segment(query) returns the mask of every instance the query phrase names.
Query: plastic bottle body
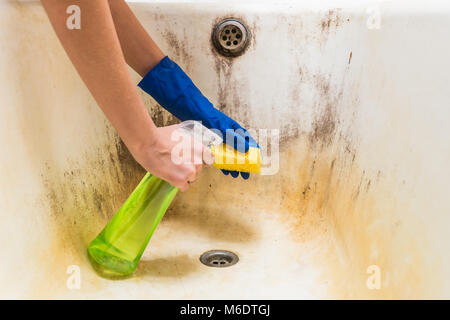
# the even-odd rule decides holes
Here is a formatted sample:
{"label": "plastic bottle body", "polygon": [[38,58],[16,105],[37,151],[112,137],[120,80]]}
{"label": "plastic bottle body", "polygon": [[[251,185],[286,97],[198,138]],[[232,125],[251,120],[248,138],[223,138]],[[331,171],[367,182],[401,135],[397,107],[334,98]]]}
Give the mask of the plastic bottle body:
{"label": "plastic bottle body", "polygon": [[153,233],[178,191],[178,188],[172,186],[167,182],[147,173],[116,214],[95,239],[90,244],[88,251],[91,260],[99,273],[109,277],[120,276],[126,276],[134,272],[143,253]]}

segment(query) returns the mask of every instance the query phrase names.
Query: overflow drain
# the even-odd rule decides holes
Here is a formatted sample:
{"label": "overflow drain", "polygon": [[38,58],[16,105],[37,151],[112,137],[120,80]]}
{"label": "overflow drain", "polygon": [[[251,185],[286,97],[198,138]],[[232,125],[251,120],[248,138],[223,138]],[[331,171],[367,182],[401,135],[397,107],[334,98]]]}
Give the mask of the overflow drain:
{"label": "overflow drain", "polygon": [[212,36],[212,41],[215,47],[219,53],[225,56],[238,56],[243,53],[248,46],[250,36],[247,27],[240,21],[236,19],[232,18],[228,18],[223,20],[216,25],[213,31]]}
{"label": "overflow drain", "polygon": [[235,264],[239,261],[239,259],[237,255],[229,251],[223,250],[212,250],[204,253],[200,256],[200,261],[205,265],[211,267],[219,267],[217,268],[227,267],[231,266]]}

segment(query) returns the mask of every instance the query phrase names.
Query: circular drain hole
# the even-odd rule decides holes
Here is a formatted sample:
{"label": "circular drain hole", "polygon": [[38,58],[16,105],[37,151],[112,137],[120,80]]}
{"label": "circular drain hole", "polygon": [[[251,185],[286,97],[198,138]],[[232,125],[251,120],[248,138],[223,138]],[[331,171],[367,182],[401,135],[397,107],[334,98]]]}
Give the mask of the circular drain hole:
{"label": "circular drain hole", "polygon": [[228,18],[223,20],[217,24],[214,28],[212,35],[212,41],[214,45],[218,52],[225,56],[237,56],[243,53],[248,46],[250,38],[250,34],[246,26],[240,21],[236,19],[232,18]]}
{"label": "circular drain hole", "polygon": [[237,263],[239,260],[238,256],[232,252],[224,250],[212,250],[204,253],[200,256],[200,261],[205,265],[211,267],[217,267],[219,268],[231,266]]}

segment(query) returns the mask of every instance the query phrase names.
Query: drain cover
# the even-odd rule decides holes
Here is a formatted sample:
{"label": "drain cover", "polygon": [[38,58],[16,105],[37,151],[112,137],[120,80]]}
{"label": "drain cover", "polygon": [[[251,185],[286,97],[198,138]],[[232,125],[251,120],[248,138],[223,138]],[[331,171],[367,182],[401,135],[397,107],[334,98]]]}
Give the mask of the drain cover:
{"label": "drain cover", "polygon": [[213,250],[203,253],[200,257],[200,261],[205,265],[211,267],[219,267],[217,268],[227,267],[231,266],[237,263],[239,260],[238,256],[232,252],[224,250]]}
{"label": "drain cover", "polygon": [[248,46],[249,42],[249,33],[247,27],[240,21],[236,19],[232,18],[227,19],[223,20],[216,25],[213,31],[212,38],[213,43],[218,52],[225,56],[237,56],[243,53]]}

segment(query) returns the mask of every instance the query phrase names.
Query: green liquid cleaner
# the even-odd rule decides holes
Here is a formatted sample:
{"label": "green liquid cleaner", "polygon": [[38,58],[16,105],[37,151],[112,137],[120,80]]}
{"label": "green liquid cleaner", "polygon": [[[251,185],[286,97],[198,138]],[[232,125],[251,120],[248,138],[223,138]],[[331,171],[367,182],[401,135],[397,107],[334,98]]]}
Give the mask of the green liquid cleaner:
{"label": "green liquid cleaner", "polygon": [[149,173],[147,173],[126,201],[111,220],[94,240],[90,244],[88,248],[89,257],[94,267],[100,275],[110,278],[118,278],[127,276],[133,273],[136,269],[140,259],[152,235],[167,209],[178,192],[177,188]]}

